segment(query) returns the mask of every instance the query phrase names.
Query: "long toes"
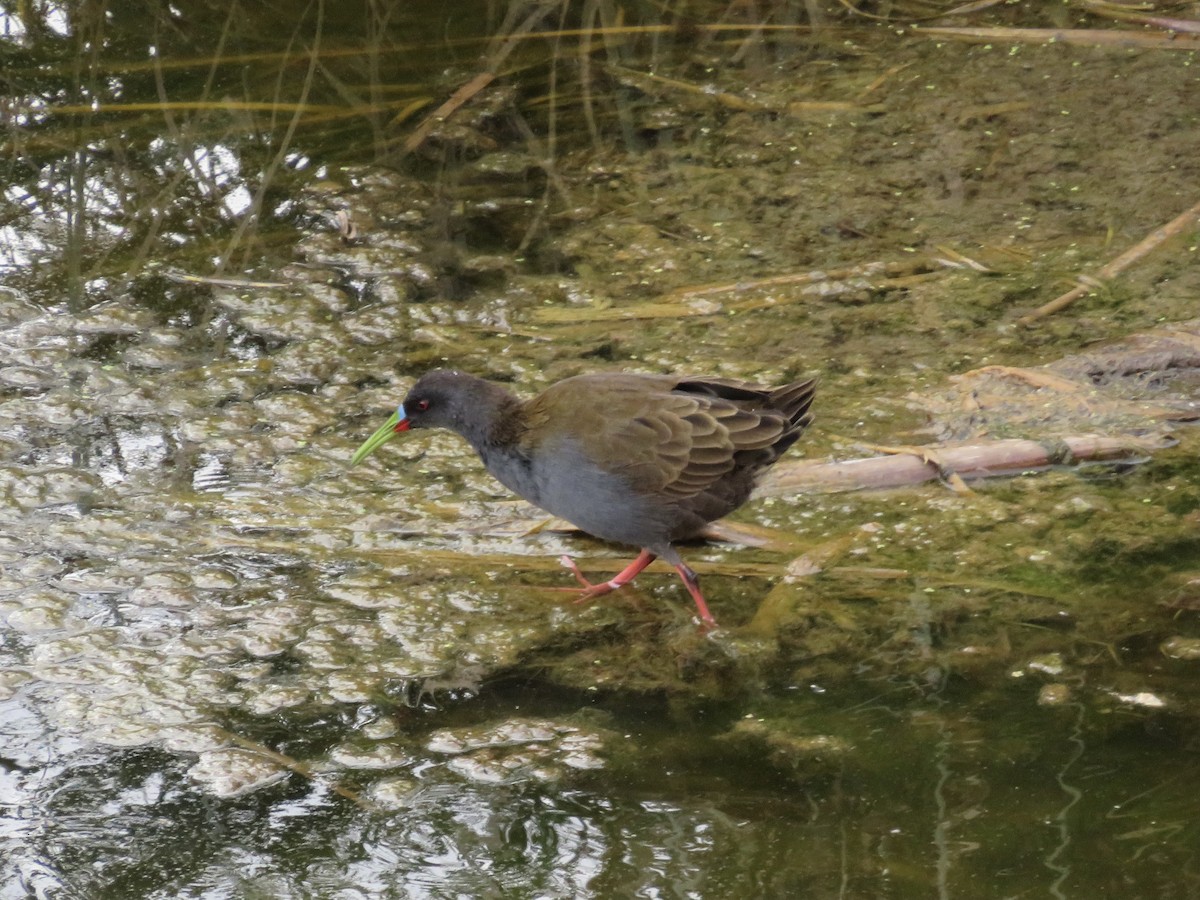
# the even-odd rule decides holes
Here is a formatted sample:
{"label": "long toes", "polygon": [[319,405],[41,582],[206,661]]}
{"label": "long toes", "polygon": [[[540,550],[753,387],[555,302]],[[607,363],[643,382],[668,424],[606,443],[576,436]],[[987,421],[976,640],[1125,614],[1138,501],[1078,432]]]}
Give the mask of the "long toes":
{"label": "long toes", "polygon": [[615,589],[606,582],[596,584],[591,584],[579,593],[575,603],[580,604],[590,601],[595,598],[609,593]]}
{"label": "long toes", "polygon": [[568,555],[561,555],[559,561],[561,565],[571,571],[578,582],[586,588],[592,588],[593,584],[587,580],[578,566]]}

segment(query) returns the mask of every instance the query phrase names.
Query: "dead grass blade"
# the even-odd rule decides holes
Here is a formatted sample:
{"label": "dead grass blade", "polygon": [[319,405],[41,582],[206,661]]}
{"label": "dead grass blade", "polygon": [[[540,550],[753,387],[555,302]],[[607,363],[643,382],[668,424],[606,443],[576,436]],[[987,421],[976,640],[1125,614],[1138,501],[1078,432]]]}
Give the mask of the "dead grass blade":
{"label": "dead grass blade", "polygon": [[739,111],[784,112],[790,115],[801,116],[808,114],[832,112],[881,112],[885,107],[881,104],[865,104],[856,100],[846,101],[794,101],[781,106],[731,92],[713,90],[711,86],[638,71],[610,64],[603,68],[625,83],[647,94],[655,94],[659,88],[684,94],[703,105],[716,105]]}
{"label": "dead grass blade", "polygon": [[856,279],[872,279],[880,276],[891,277],[928,273],[942,266],[937,262],[925,259],[915,259],[898,262],[875,262],[834,269],[804,271],[760,278],[685,287],[675,290],[666,296],[665,302],[684,302],[703,297],[732,293],[743,293],[773,287],[831,283]]}
{"label": "dead grass blade", "polygon": [[710,301],[696,300],[689,302],[676,302],[648,303],[625,307],[590,308],[586,307],[550,308],[535,310],[531,317],[534,322],[541,324],[567,324],[607,322],[660,318],[673,319],[718,314],[721,310],[721,305]]}
{"label": "dead grass blade", "polygon": [[202,111],[233,112],[310,113],[346,113],[342,106],[270,101],[213,100],[209,101],[174,101],[79,105],[61,105],[48,107],[40,112],[55,115],[74,114],[78,115],[89,114],[93,115],[123,113]]}
{"label": "dead grass blade", "polygon": [[1083,0],[1082,7],[1092,14],[1121,21],[1132,22],[1159,27],[1170,31],[1194,34],[1200,34],[1200,21],[1189,19],[1182,19],[1153,15],[1108,2],[1094,2],[1094,0]]}
{"label": "dead grass blade", "polygon": [[[946,248],[938,248],[944,256],[893,262],[876,262],[828,270],[811,270],[768,277],[679,288],[658,301],[619,307],[547,308],[534,311],[529,318],[533,323],[563,325],[665,318],[679,318],[713,315],[727,311],[747,312],[784,305],[815,297],[826,298],[857,290],[883,291],[900,289],[940,275],[947,269],[969,270],[986,274],[992,271],[981,263]],[[781,295],[746,297],[720,302],[709,298],[729,294],[744,295],[780,287],[801,287],[799,291]]]}
{"label": "dead grass blade", "polygon": [[239,289],[277,289],[294,287],[294,285],[281,282],[269,282],[230,278],[208,277],[182,273],[167,272],[164,276],[167,280],[184,284],[198,284]]}
{"label": "dead grass blade", "polygon": [[979,43],[1015,43],[1046,44],[1057,43],[1081,46],[1096,46],[1172,50],[1193,52],[1200,48],[1200,38],[1176,34],[1164,35],[1145,34],[1138,32],[1104,29],[1048,29],[1034,28],[914,26],[910,30],[914,36],[951,39]]}

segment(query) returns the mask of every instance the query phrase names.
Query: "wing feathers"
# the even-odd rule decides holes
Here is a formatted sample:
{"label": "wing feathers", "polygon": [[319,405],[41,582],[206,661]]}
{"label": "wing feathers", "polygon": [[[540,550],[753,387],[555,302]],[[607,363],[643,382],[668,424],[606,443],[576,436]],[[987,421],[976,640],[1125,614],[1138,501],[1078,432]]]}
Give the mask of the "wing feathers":
{"label": "wing feathers", "polygon": [[812,381],[798,382],[774,389],[723,379],[607,374],[580,376],[560,382],[527,404],[526,420],[541,441],[576,435],[599,467],[621,474],[639,492],[664,494],[685,502],[702,503],[700,495],[713,491],[723,496],[727,489],[718,486],[724,478],[740,482],[728,490],[747,491],[757,472],[771,464],[793,443],[812,418],[807,413],[816,384]]}

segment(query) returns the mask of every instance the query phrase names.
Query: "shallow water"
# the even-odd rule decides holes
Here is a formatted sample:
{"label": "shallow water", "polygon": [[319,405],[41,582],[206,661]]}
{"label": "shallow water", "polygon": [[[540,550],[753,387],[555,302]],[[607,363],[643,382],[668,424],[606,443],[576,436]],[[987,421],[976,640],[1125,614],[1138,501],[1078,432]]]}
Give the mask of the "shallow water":
{"label": "shallow water", "polygon": [[[1175,50],[935,43],[902,31],[831,19],[813,33],[695,32],[608,36],[520,41],[501,62],[487,38],[521,22],[447,15],[436,6],[348,5],[267,21],[196,10],[156,21],[45,10],[37,22],[4,12],[8,117],[0,306],[0,897],[930,897],[1170,897],[1195,895],[1200,580],[1194,362],[1095,382],[1096,393],[1002,392],[963,373],[990,365],[1034,367],[1157,327],[1191,333],[1197,287],[1195,227],[1105,290],[1028,330],[1013,322],[1195,202],[1197,114],[1176,101],[1197,86],[1193,55]],[[585,607],[571,603],[558,556],[570,552],[592,573],[617,571],[627,553],[568,532],[503,491],[451,435],[413,435],[351,471],[345,463],[421,370],[456,364],[528,392],[582,370],[700,371],[767,382],[819,374],[818,421],[793,456],[851,458],[936,437],[1058,437],[1090,430],[1152,437],[1160,450],[1125,463],[1072,465],[978,484],[970,495],[933,483],[893,491],[765,496],[734,514],[765,546],[687,546],[722,629],[705,636],[671,570],[652,568],[632,587]],[[491,60],[501,74],[412,150],[403,146],[422,120]]]}

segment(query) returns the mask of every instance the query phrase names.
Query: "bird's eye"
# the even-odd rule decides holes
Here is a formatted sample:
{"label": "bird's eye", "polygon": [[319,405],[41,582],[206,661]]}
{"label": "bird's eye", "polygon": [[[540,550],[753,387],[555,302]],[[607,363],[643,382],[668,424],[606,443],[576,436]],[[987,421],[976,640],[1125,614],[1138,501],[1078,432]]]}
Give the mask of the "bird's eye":
{"label": "bird's eye", "polygon": [[427,411],[430,406],[430,401],[426,399],[422,399],[417,401],[416,406],[417,411]]}

